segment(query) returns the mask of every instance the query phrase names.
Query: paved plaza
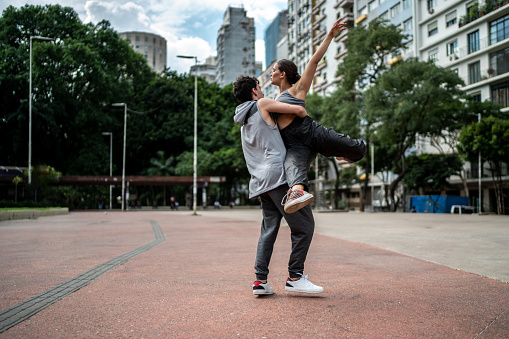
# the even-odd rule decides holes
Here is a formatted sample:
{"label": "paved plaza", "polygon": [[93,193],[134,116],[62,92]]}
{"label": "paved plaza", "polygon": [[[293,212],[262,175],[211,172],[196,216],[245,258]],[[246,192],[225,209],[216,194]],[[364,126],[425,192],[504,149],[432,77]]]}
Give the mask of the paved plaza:
{"label": "paved plaza", "polygon": [[290,243],[289,227],[282,226],[271,263],[269,281],[275,292],[273,296],[257,297],[252,295],[253,267],[261,218],[260,209],[226,209],[200,211],[196,217],[188,211],[72,212],[66,215],[0,222],[0,338],[92,338],[101,337],[124,338],[276,338],[280,337],[339,338],[430,338],[508,338],[509,332],[509,218],[491,215],[452,215],[385,213],[315,213],[316,231],[306,265],[306,273],[313,282],[324,287],[324,293],[312,297],[284,292]]}

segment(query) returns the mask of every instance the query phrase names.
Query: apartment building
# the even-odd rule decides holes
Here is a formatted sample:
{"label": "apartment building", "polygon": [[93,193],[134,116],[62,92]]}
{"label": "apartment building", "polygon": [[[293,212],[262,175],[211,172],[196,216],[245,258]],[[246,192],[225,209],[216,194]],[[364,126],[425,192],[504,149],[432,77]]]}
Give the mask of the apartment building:
{"label": "apartment building", "polygon": [[462,89],[479,101],[490,99],[495,103],[504,105],[504,111],[509,110],[509,7],[501,2],[489,4],[476,1],[434,1],[418,2],[418,26],[417,33],[420,41],[418,55],[421,60],[434,60],[437,65],[456,71],[466,84]]}
{"label": "apartment building", "polygon": [[199,77],[204,77],[207,82],[211,83],[215,82],[216,76],[217,59],[215,56],[211,56],[207,58],[206,58],[205,62],[201,64],[194,65],[190,67],[190,74],[194,75],[195,74]]}
{"label": "apartment building", "polygon": [[244,7],[235,7],[229,6],[225,12],[222,25],[218,31],[217,42],[217,56],[216,81],[220,86],[224,86],[234,82],[239,75],[243,74],[252,76],[256,74],[257,70],[255,59],[255,27],[253,18],[248,18]]}
{"label": "apartment building", "polygon": [[119,34],[122,38],[128,40],[132,48],[137,52],[143,55],[152,69],[158,73],[165,70],[167,63],[167,44],[166,39],[161,36],[151,33],[131,31],[132,32],[123,32]]}

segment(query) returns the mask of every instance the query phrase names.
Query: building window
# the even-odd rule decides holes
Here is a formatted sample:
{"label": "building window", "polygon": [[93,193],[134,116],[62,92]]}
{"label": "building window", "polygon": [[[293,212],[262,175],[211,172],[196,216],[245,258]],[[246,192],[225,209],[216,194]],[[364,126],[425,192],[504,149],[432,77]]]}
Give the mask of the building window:
{"label": "building window", "polygon": [[456,24],[457,20],[457,16],[456,11],[454,11],[446,15],[446,27],[449,27],[455,24]]}
{"label": "building window", "polygon": [[380,15],[380,18],[383,20],[388,20],[389,18],[389,12],[387,11]]}
{"label": "building window", "polygon": [[428,58],[430,61],[437,62],[439,60],[438,55],[438,49],[435,49],[433,50],[428,53]]}
{"label": "building window", "polygon": [[434,21],[434,22],[428,25],[428,36],[432,36],[438,33],[438,30],[437,21]]}
{"label": "building window", "polygon": [[398,2],[398,4],[394,6],[390,9],[390,14],[392,19],[393,18],[395,17],[399,14],[400,10],[400,5]]}
{"label": "building window", "polygon": [[361,8],[358,12],[358,17],[363,16],[361,15],[367,14],[367,7],[365,6]]}
{"label": "building window", "polygon": [[388,0],[379,0],[379,3],[380,5],[386,2]]}
{"label": "building window", "polygon": [[509,15],[507,15],[503,17],[490,23],[490,44],[494,44],[501,41],[506,39],[509,38]]}
{"label": "building window", "polygon": [[403,10],[410,8],[410,4],[411,4],[410,0],[402,0],[403,8]]}
{"label": "building window", "polygon": [[447,56],[450,56],[456,53],[457,53],[458,47],[458,43],[456,39],[455,41],[449,42],[447,45]]}
{"label": "building window", "polygon": [[430,11],[435,7],[437,6],[437,0],[427,0],[427,5],[428,11]]}
{"label": "building window", "polygon": [[468,65],[469,73],[469,84],[472,84],[480,81],[480,61],[478,61],[474,63]]}
{"label": "building window", "polygon": [[492,99],[493,103],[503,105],[504,107],[508,107],[509,105],[509,84],[504,84],[504,85],[492,88]]}
{"label": "building window", "polygon": [[498,75],[509,72],[509,48],[506,48],[506,49],[492,53],[490,56],[490,68],[494,71],[490,74],[494,75]]}
{"label": "building window", "polygon": [[477,102],[481,102],[481,94],[480,92],[476,92],[476,93],[470,95],[470,96],[472,100],[472,101]]}
{"label": "building window", "polygon": [[478,31],[468,34],[468,52],[469,54],[477,51],[480,49],[479,35],[479,31]]}
{"label": "building window", "polygon": [[410,35],[410,37],[408,38],[412,39],[413,35],[413,20],[411,17],[410,19],[404,22],[403,23],[403,33]]}
{"label": "building window", "polygon": [[378,7],[378,1],[376,0],[374,0],[368,3],[368,12],[372,11]]}

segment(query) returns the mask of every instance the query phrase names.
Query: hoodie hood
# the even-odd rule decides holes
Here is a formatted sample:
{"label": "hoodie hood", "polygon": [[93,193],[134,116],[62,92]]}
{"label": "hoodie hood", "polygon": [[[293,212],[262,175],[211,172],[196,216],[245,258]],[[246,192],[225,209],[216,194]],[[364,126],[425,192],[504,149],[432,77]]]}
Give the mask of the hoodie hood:
{"label": "hoodie hood", "polygon": [[257,104],[257,101],[253,100],[252,101],[248,101],[241,104],[241,105],[237,106],[234,117],[234,122],[242,126],[243,126],[247,115],[253,106]]}

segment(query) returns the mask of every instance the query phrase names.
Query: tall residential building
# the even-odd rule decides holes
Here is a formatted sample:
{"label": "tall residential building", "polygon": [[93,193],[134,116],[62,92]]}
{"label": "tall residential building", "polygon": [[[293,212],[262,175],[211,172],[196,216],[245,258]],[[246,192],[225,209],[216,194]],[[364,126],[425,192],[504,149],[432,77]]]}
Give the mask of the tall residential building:
{"label": "tall residential building", "polygon": [[280,12],[266,29],[265,32],[265,63],[266,67],[267,67],[277,60],[278,44],[281,40],[287,36],[288,32],[288,9]]}
{"label": "tall residential building", "polygon": [[420,60],[434,60],[437,65],[456,71],[465,82],[464,91],[479,101],[490,100],[505,107],[502,111],[509,111],[509,6],[502,3],[489,2],[483,3],[475,1],[468,2],[459,0],[452,0],[447,2],[439,1],[418,2],[418,23],[417,34],[419,35],[418,56]]}
{"label": "tall residential building", "polygon": [[413,0],[357,0],[355,6],[355,24],[367,25],[373,20],[380,17],[401,28],[402,32],[409,36],[407,49],[403,51],[401,56],[405,59],[409,57],[415,57],[415,45],[416,41],[414,38],[414,10],[417,5],[417,1]]}
{"label": "tall residential building", "polygon": [[152,69],[157,72],[162,72],[166,68],[167,50],[167,44],[166,39],[158,35],[151,33],[131,31],[133,32],[123,32],[119,34],[122,38],[128,40],[132,48],[137,52],[143,55]]}
{"label": "tall residential building", "polygon": [[338,66],[347,52],[345,42],[348,37],[348,30],[354,26],[354,17],[353,10],[354,4],[353,0],[313,0],[312,14],[313,52],[318,48],[334,23],[341,18],[343,23],[347,23],[347,29],[341,32],[338,36],[334,38],[320,63],[317,68],[313,85],[313,92],[326,95],[332,92],[335,88],[337,79],[336,74]]}
{"label": "tall residential building", "polygon": [[239,75],[246,75],[255,76],[257,71],[255,59],[255,32],[254,19],[247,17],[246,12],[243,7],[239,8],[229,6],[224,14],[223,23],[218,32],[217,43],[217,58],[216,81],[220,86],[224,86],[235,81]]}
{"label": "tall residential building", "polygon": [[298,68],[299,74],[302,74],[313,53],[313,36],[312,23],[312,3],[317,0],[288,0],[288,58],[296,64]]}
{"label": "tall residential building", "polygon": [[211,56],[207,58],[203,64],[200,64],[191,66],[190,70],[190,74],[195,75],[193,74],[197,74],[199,77],[203,77],[205,78],[207,82],[211,83],[215,82],[216,77],[216,73],[217,59],[215,56]]}

